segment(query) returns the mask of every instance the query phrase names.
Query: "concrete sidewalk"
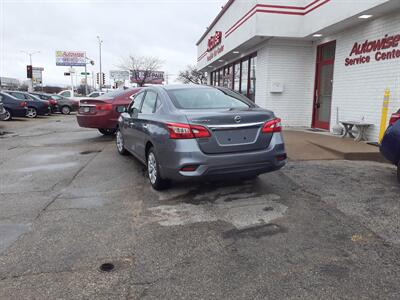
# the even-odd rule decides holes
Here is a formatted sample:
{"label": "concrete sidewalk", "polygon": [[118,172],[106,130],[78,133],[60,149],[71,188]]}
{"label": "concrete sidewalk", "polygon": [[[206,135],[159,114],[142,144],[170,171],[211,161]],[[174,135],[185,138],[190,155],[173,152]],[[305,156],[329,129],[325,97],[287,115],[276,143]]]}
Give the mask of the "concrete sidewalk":
{"label": "concrete sidewalk", "polygon": [[286,147],[289,159],[296,160],[336,160],[340,159],[351,160],[363,160],[370,161],[385,162],[385,160],[380,153],[378,147],[367,144],[363,142],[356,142],[352,139],[348,138],[344,139],[340,137],[324,133],[309,132],[305,130],[286,129],[283,133]]}

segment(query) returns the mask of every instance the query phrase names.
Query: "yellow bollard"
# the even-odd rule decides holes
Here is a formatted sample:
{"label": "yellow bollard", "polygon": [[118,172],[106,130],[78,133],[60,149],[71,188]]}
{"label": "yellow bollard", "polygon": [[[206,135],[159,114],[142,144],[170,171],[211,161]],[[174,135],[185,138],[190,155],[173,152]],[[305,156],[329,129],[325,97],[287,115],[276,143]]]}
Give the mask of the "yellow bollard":
{"label": "yellow bollard", "polygon": [[381,123],[380,125],[379,144],[382,140],[387,127],[387,117],[390,99],[390,90],[388,89],[386,89],[384,95],[384,99],[382,107]]}

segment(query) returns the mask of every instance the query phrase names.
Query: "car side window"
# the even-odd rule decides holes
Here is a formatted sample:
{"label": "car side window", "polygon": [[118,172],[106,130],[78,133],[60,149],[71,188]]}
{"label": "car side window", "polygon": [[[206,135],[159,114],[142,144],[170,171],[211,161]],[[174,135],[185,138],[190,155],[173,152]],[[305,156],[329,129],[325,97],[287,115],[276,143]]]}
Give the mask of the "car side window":
{"label": "car side window", "polygon": [[137,109],[139,111],[140,109],[144,94],[146,93],[144,92],[137,94],[133,99],[128,110],[131,113],[133,110],[133,108]]}
{"label": "car side window", "polygon": [[24,94],[14,93],[10,93],[11,95],[19,99],[24,100],[25,100]]}
{"label": "car side window", "polygon": [[141,113],[148,114],[150,114],[154,112],[156,103],[157,101],[157,93],[156,93],[152,91],[148,91],[145,96],[141,111]]}

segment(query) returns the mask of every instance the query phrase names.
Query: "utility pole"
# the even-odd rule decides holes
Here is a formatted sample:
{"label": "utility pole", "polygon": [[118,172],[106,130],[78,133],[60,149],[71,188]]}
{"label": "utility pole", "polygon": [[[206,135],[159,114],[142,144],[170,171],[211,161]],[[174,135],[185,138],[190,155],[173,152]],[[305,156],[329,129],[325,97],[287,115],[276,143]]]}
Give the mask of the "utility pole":
{"label": "utility pole", "polygon": [[[32,60],[32,55],[33,55],[41,52],[39,51],[30,52],[22,50],[21,51],[21,52],[26,54],[29,55],[30,63],[30,67],[31,65],[33,69]],[[30,85],[28,89],[29,92],[33,92],[33,78],[30,78]]]}
{"label": "utility pole", "polygon": [[101,53],[101,47],[103,42],[99,36],[97,36],[97,37],[99,44],[99,74],[100,72],[99,77],[99,88],[101,92],[102,90],[102,70]]}

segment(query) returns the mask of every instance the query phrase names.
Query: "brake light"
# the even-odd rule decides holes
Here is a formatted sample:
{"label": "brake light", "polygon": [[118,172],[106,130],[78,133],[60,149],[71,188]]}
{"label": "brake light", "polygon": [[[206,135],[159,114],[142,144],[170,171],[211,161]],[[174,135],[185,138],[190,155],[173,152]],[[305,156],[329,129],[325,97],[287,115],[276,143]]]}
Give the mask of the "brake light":
{"label": "brake light", "polygon": [[394,113],[396,114],[392,114],[389,124],[392,125],[398,121],[400,120],[400,113]]}
{"label": "brake light", "polygon": [[193,125],[178,123],[166,123],[170,136],[171,139],[184,139],[203,138],[210,137],[211,135],[207,128],[204,127],[199,125]]}
{"label": "brake light", "polygon": [[108,111],[113,109],[113,105],[108,103],[104,103],[106,104],[96,104],[96,109],[100,111]]}
{"label": "brake light", "polygon": [[279,118],[277,118],[266,122],[263,127],[262,132],[264,133],[268,133],[281,132],[282,130],[281,123],[281,119]]}

